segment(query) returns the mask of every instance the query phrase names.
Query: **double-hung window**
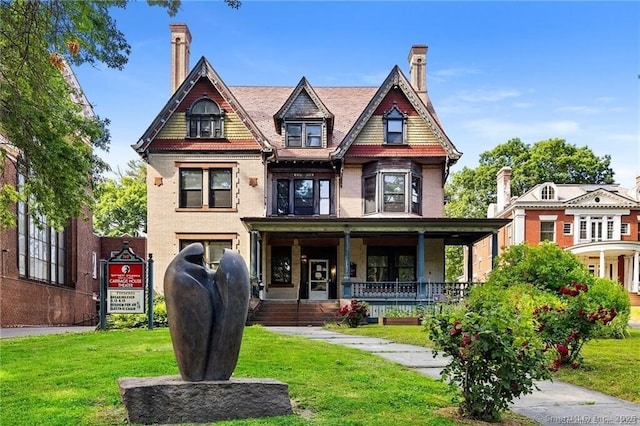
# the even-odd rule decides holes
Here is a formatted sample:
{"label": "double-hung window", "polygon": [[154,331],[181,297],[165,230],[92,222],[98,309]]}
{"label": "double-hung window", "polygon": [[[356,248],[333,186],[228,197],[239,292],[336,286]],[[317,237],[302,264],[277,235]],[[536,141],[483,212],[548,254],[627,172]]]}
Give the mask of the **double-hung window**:
{"label": "double-hung window", "polygon": [[286,146],[297,148],[303,147],[316,148],[322,147],[322,125],[318,123],[288,123],[286,126]]}
{"label": "double-hung window", "polygon": [[271,284],[292,284],[292,279],[291,273],[292,267],[292,261],[291,246],[271,246]]}
{"label": "double-hung window", "polygon": [[402,282],[415,281],[416,277],[416,256],[414,247],[380,247],[372,246],[367,248],[367,280],[379,282],[382,281],[395,281],[397,280]]}
{"label": "double-hung window", "polygon": [[207,165],[198,165],[198,167],[189,165],[188,167],[183,167],[179,168],[179,208],[188,209],[201,209],[206,206],[211,209],[228,208],[233,208],[232,181],[233,167],[207,167]]}
{"label": "double-hung window", "polygon": [[201,208],[203,199],[203,169],[180,169],[180,187],[179,208]]}
{"label": "double-hung window", "polygon": [[188,138],[224,138],[224,130],[223,126],[224,120],[224,110],[219,107],[213,100],[205,97],[200,99],[193,104],[187,112],[188,134]]}
{"label": "double-hung window", "polygon": [[274,188],[274,212],[278,215],[330,215],[332,211],[331,195],[332,191],[331,179],[325,178],[306,177],[304,178],[276,178]]}
{"label": "double-hung window", "polygon": [[555,222],[551,221],[540,221],[540,241],[548,241],[555,242]]}

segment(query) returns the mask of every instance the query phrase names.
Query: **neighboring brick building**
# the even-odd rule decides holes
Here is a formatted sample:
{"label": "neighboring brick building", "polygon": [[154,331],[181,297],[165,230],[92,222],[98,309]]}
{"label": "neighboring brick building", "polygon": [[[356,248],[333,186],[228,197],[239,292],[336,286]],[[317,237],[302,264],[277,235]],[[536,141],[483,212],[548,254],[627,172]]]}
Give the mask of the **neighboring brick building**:
{"label": "neighboring brick building", "polygon": [[[640,176],[634,188],[623,188],[616,184],[557,184],[548,182],[537,185],[519,197],[511,197],[510,185],[511,179],[511,169],[505,166],[497,175],[497,203],[489,208],[488,217],[509,219],[513,221],[499,231],[497,241],[499,252],[514,244],[525,243],[535,245],[544,240],[555,242],[558,246],[575,254],[595,276],[609,278],[622,284],[629,293],[638,293],[640,272]],[[475,245],[473,256],[473,279],[483,281],[491,269],[490,254],[494,249],[490,240],[485,239]]]}
{"label": "neighboring brick building", "polygon": [[[70,219],[62,231],[58,232],[47,226],[41,230],[36,226],[25,203],[19,202],[14,207],[18,226],[0,232],[0,247],[1,251],[0,268],[0,327],[31,326],[93,325],[96,318],[96,296],[98,292],[98,272],[100,245],[99,238],[93,233],[92,220]],[[23,178],[14,167],[18,154],[1,134],[0,145],[7,154],[1,182],[17,185]],[[71,85],[78,89],[79,102],[83,105],[82,113],[88,116],[93,114],[88,100],[83,96],[78,83],[71,70],[67,69],[65,75]]]}
{"label": "neighboring brick building", "polygon": [[409,52],[410,78],[395,65],[379,87],[315,87],[304,76],[292,87],[227,86],[206,58],[201,58],[192,69],[188,70],[191,35],[185,24],[172,24],[172,95],[134,147],[147,164],[148,250],[154,254],[157,275],[161,277],[169,261],[188,243],[196,241],[205,244],[209,264],[214,268],[224,248],[236,250],[248,260],[253,284],[264,286],[263,299],[306,299],[325,300],[378,294],[381,299],[402,286],[416,300],[424,295],[426,282],[444,282],[444,247],[448,244],[469,245],[508,222],[501,219],[464,220],[444,218],[444,184],[452,165],[462,156],[443,130],[426,90],[426,46],[413,46]]}

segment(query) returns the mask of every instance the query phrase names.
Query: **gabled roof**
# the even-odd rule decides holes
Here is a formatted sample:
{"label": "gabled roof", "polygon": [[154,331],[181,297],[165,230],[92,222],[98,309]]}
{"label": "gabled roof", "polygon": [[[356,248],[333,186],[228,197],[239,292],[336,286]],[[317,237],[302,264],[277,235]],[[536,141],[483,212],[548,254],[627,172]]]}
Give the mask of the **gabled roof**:
{"label": "gabled roof", "polygon": [[282,122],[286,117],[292,106],[301,94],[304,91],[319,110],[320,115],[327,121],[327,128],[328,132],[332,132],[333,128],[334,115],[329,111],[320,98],[309,83],[305,76],[301,80],[298,84],[289,97],[278,111],[274,115],[274,121],[276,128],[276,132],[280,133],[281,126]]}
{"label": "gabled roof", "polygon": [[567,206],[587,206],[592,207],[596,206],[601,207],[633,207],[639,205],[638,201],[635,201],[615,191],[616,192],[603,188],[599,188],[568,200],[566,202]]}
{"label": "gabled roof", "polygon": [[225,84],[204,56],[203,55],[186,78],[153,121],[136,144],[131,146],[140,154],[144,155],[150,144],[162,129],[176,109],[187,96],[198,80],[202,77],[207,78],[216,89],[222,97],[231,107],[247,127],[249,131],[264,151],[271,151],[273,148],[267,139],[256,125],[232,92]]}
{"label": "gabled roof", "polygon": [[352,128],[332,154],[332,157],[341,158],[345,155],[376,110],[379,105],[393,88],[399,88],[403,93],[417,112],[431,129],[445,152],[449,160],[449,165],[453,164],[461,157],[462,153],[457,150],[442,128],[436,116],[430,101],[427,98],[427,103],[423,102],[400,69],[396,64],[392,70],[358,118]]}

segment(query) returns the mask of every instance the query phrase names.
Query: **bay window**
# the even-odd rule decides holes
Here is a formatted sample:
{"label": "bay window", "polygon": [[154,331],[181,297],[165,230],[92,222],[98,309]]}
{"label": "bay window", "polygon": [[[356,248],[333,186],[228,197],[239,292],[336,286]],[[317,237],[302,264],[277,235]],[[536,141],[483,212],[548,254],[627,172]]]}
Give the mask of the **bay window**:
{"label": "bay window", "polygon": [[379,213],[404,213],[421,214],[422,194],[422,180],[419,171],[419,166],[408,164],[404,168],[396,167],[387,167],[379,162],[364,168],[363,188],[364,214]]}

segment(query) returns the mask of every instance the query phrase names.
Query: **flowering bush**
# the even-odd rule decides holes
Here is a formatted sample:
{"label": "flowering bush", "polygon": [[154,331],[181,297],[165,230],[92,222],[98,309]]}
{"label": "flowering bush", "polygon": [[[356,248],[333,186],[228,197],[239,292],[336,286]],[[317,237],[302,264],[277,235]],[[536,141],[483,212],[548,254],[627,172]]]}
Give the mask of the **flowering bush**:
{"label": "flowering bush", "polygon": [[368,305],[367,303],[360,301],[356,299],[352,299],[350,303],[343,306],[336,311],[335,315],[341,318],[343,323],[347,324],[348,327],[353,328],[357,327],[363,320],[369,316]]}
{"label": "flowering bush", "polygon": [[443,378],[459,386],[462,392],[462,400],[458,408],[462,415],[474,419],[493,422],[499,420],[501,411],[506,410],[513,400],[523,394],[531,393],[535,386],[535,380],[547,379],[550,375],[545,358],[542,342],[533,327],[533,323],[527,315],[521,315],[507,300],[506,295],[493,295],[486,292],[465,306],[435,314],[426,320],[434,350],[434,354],[440,352],[450,357],[450,362],[442,371]]}

